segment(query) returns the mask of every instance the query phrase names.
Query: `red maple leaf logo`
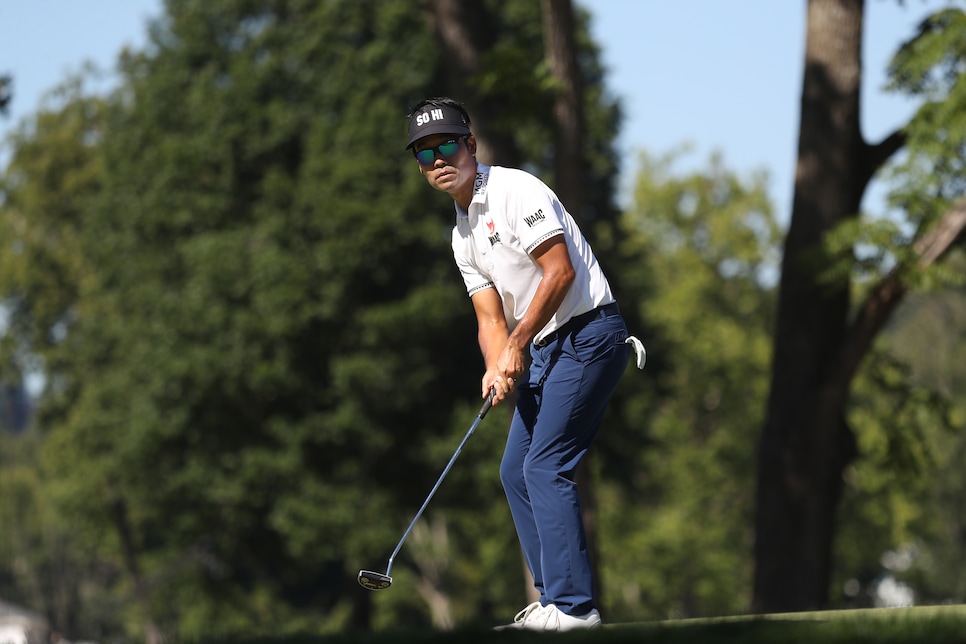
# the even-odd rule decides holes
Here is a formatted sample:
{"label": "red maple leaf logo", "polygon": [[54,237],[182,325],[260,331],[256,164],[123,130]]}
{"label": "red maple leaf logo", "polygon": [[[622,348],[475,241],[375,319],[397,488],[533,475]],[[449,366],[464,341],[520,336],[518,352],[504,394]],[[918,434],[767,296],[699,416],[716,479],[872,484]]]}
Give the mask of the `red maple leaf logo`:
{"label": "red maple leaf logo", "polygon": [[493,219],[487,219],[485,223],[490,234],[493,234],[495,230],[495,223],[491,220]]}

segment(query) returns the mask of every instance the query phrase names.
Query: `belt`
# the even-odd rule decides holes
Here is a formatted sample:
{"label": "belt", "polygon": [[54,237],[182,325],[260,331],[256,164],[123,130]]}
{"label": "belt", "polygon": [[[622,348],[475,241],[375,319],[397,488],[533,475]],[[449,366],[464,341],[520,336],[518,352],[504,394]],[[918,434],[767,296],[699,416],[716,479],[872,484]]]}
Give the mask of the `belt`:
{"label": "belt", "polygon": [[569,319],[565,324],[539,341],[533,343],[539,347],[544,347],[562,337],[582,328],[592,321],[598,319],[620,315],[620,311],[617,302],[611,302]]}

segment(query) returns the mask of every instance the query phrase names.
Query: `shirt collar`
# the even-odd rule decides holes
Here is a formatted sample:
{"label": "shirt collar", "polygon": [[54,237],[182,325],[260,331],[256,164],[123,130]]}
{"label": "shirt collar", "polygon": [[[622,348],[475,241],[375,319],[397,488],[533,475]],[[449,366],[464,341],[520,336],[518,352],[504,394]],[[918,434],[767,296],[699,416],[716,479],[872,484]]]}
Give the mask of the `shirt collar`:
{"label": "shirt collar", "polygon": [[[473,196],[471,201],[471,205],[475,203],[485,203],[489,177],[491,167],[481,163],[477,163],[477,170],[474,182],[474,187]],[[468,217],[468,212],[462,209],[459,204],[455,204],[456,212],[459,217]]]}

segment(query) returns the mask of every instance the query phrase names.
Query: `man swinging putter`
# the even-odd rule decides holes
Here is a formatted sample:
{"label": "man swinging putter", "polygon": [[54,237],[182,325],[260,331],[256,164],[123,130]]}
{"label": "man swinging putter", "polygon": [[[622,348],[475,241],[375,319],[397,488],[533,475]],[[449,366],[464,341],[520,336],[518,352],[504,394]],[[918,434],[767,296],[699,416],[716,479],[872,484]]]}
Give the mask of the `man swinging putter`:
{"label": "man swinging putter", "polygon": [[644,346],[629,334],[608,282],[584,236],[554,193],[538,178],[521,170],[481,164],[476,158],[477,144],[468,114],[461,104],[451,98],[434,98],[420,101],[410,114],[408,145],[429,185],[454,197],[456,214],[452,237],[454,256],[478,319],[478,338],[486,369],[480,385],[483,398],[493,390],[495,406],[515,389],[517,400],[500,469],[501,478],[519,539],[540,600],[521,610],[506,628],[559,631],[600,627],[601,619],[593,600],[593,581],[575,478],[576,469],[595,437],[612,394],[634,349],[639,367],[644,367]]}

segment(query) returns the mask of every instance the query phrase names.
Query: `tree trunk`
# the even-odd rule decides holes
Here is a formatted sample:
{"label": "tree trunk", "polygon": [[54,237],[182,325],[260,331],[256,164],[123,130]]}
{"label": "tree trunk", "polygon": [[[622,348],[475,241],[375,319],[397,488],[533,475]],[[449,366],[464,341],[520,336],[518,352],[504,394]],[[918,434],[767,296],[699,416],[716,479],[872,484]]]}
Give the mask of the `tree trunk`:
{"label": "tree trunk", "polygon": [[473,118],[472,129],[478,142],[478,157],[482,163],[519,167],[523,159],[510,132],[502,132],[491,124],[499,123],[498,114],[502,104],[513,100],[513,96],[501,96],[494,92],[482,96],[476,84],[471,81],[482,70],[484,53],[492,48],[496,31],[492,28],[493,20],[483,0],[434,0],[423,4],[428,12],[432,29],[439,45],[442,58],[448,62],[442,66],[449,95],[465,104]]}
{"label": "tree trunk", "polygon": [[544,30],[545,53],[554,82],[554,113],[556,140],[554,153],[554,189],[561,201],[581,227],[589,240],[592,232],[586,228],[584,214],[584,177],[585,173],[583,145],[584,120],[582,83],[576,57],[575,24],[571,0],[543,0],[542,7]]}
{"label": "tree trunk", "polygon": [[125,564],[134,583],[134,590],[136,598],[144,619],[145,644],[164,644],[165,638],[151,616],[152,610],[148,585],[141,572],[138,560],[138,550],[130,524],[126,504],[123,499],[117,498],[111,505],[112,515],[121,543]]}
{"label": "tree trunk", "polygon": [[430,520],[425,518],[414,525],[411,535],[411,551],[419,575],[415,583],[416,590],[429,606],[433,625],[438,630],[449,631],[455,627],[455,619],[452,612],[452,603],[444,582],[444,573],[449,566],[451,556],[449,547],[447,522],[443,515],[437,514]]}
{"label": "tree trunk", "polygon": [[792,216],[783,259],[771,386],[764,430],[760,441],[756,523],[754,608],[765,613],[823,608],[828,600],[836,510],[842,491],[842,470],[856,455],[854,438],[844,419],[845,392],[834,386],[835,361],[844,340],[850,303],[850,283],[847,275],[830,279],[821,273],[835,258],[826,256],[822,248],[823,237],[835,226],[856,214],[868,179],[859,177],[864,146],[859,125],[859,95],[861,75],[862,0],[810,0],[808,4],[806,46],[798,157]]}
{"label": "tree trunk", "polygon": [[[592,230],[587,220],[583,217],[585,193],[584,185],[585,163],[583,145],[584,135],[583,85],[576,55],[577,49],[574,13],[571,0],[542,0],[545,54],[554,83],[555,152],[554,157],[554,191],[581,228],[588,240],[592,241]],[[601,591],[601,572],[597,534],[597,508],[588,456],[577,470],[576,480],[580,494],[588,549],[595,582],[594,596],[597,607],[603,611]]]}

